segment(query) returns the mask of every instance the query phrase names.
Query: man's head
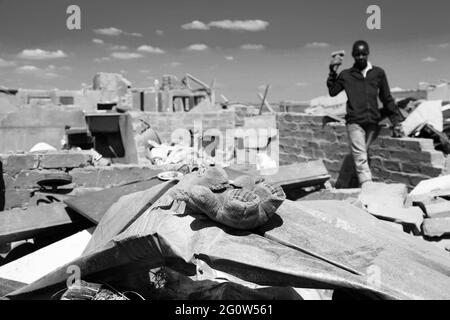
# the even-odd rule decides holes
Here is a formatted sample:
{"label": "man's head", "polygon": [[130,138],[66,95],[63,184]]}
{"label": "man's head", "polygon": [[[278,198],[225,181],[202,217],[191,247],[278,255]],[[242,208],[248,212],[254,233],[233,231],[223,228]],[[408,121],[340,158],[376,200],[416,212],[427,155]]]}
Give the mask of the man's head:
{"label": "man's head", "polygon": [[352,55],[355,61],[355,66],[360,70],[366,69],[368,57],[370,53],[369,48],[369,46],[367,42],[363,40],[358,40],[353,44],[352,51]]}

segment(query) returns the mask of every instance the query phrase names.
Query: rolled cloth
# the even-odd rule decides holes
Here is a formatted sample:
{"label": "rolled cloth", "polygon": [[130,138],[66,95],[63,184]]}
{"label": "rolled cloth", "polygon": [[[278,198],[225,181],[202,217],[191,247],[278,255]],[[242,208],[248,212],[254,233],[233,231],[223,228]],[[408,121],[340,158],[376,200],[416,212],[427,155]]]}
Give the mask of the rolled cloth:
{"label": "rolled cloth", "polygon": [[263,225],[272,217],[277,209],[286,198],[285,194],[280,186],[270,184],[262,178],[245,175],[239,177],[232,181],[228,180],[226,173],[222,168],[213,167],[215,168],[209,168],[201,175],[187,188],[176,189],[171,196],[176,200],[180,200],[185,202],[188,209],[203,213],[211,219],[215,221],[230,227],[243,230],[249,230],[254,229]]}

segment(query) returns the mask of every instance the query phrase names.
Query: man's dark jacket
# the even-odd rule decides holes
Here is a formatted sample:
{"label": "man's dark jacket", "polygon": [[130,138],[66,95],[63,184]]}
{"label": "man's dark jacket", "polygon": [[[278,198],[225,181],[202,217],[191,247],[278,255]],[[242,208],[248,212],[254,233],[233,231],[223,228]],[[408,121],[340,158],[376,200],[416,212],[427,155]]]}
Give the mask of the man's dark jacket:
{"label": "man's dark jacket", "polygon": [[[348,98],[346,119],[347,123],[368,124],[366,123],[378,124],[384,117],[388,116],[394,125],[404,119],[399,111],[391,94],[387,79],[384,70],[374,65],[367,73],[366,78],[364,78],[361,72],[355,67],[344,70],[338,76],[335,72],[330,73],[327,80],[327,84],[330,96],[334,97],[339,94],[344,89]],[[383,108],[379,110],[377,98],[378,96],[383,104]]]}

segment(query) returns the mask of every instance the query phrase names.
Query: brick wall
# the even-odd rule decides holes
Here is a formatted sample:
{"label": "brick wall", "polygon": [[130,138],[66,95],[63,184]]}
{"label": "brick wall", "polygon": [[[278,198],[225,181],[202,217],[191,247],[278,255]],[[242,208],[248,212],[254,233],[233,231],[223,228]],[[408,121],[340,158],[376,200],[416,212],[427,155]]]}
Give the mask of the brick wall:
{"label": "brick wall", "polygon": [[[279,113],[276,118],[280,136],[280,164],[284,164],[321,159],[323,160],[332,177],[332,183],[336,183],[338,177],[350,173],[351,168],[345,168],[344,161],[349,154],[349,144],[345,125],[336,123],[323,124],[323,117],[294,113]],[[445,160],[444,153],[434,150],[432,139],[404,138],[391,138],[391,130],[383,129],[378,138],[371,148],[369,154],[371,160],[370,164],[375,181],[405,183],[410,189],[422,180],[438,176],[443,172]]]}

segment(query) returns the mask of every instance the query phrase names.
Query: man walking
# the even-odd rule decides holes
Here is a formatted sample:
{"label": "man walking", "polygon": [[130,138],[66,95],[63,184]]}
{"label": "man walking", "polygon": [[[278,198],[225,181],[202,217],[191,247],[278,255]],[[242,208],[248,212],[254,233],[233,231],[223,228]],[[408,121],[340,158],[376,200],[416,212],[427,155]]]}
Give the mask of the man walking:
{"label": "man walking", "polygon": [[[342,62],[343,55],[337,55],[333,57],[329,67],[330,71],[327,81],[327,86],[331,97],[338,95],[341,91],[345,90],[348,98],[346,119],[347,127],[351,150],[357,173],[361,187],[367,182],[372,180],[372,175],[368,163],[368,157],[367,152],[370,145],[376,138],[380,130],[379,122],[387,115],[393,124],[394,134],[400,130],[400,122],[403,118],[399,111],[391,94],[386,75],[383,69],[373,65],[368,61],[369,51],[369,46],[366,41],[360,40],[354,43],[352,50],[352,55],[354,59],[354,64],[351,68],[344,70],[338,75],[337,71]],[[381,101],[384,107],[379,110],[378,105],[377,96]]]}

